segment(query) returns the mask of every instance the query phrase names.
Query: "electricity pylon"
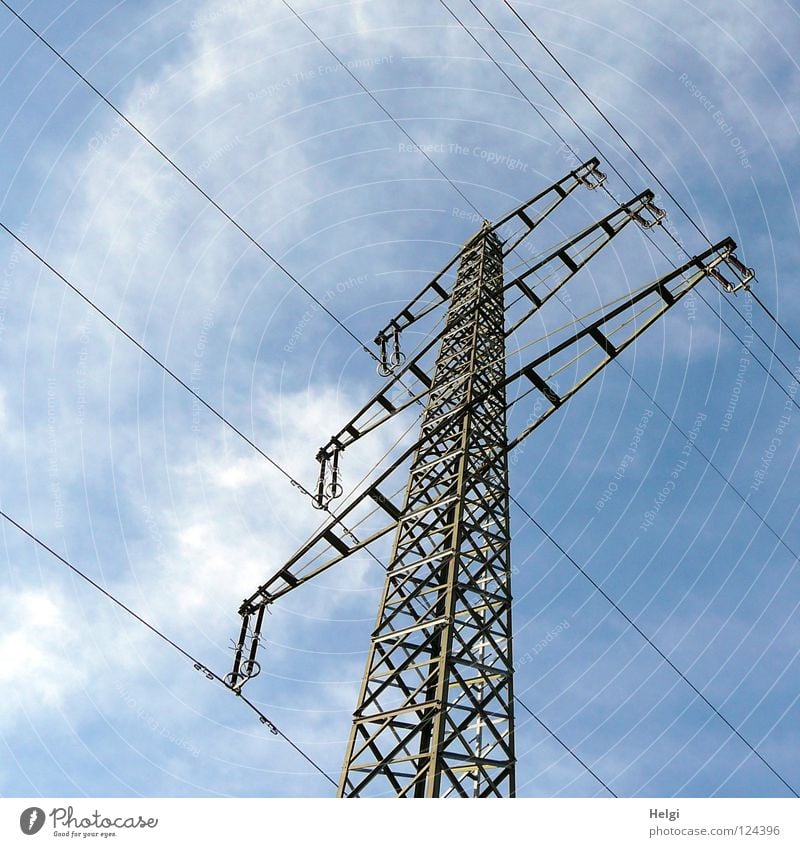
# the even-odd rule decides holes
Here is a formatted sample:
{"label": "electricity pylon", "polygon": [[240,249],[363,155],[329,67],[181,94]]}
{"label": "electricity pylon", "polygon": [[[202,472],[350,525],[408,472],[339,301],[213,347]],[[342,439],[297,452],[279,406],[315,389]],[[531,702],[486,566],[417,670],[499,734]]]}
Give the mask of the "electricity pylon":
{"label": "electricity pylon", "polygon": [[[464,797],[514,796],[515,783],[508,454],[707,275],[731,293],[747,286],[753,275],[734,255],[735,244],[729,237],[660,278],[617,299],[596,317],[579,318],[546,337],[547,346],[510,374],[506,370],[507,340],[632,221],[647,229],[664,219],[647,190],[524,266],[509,282],[504,279],[503,260],[579,187],[596,188],[606,179],[592,158],[494,224],[487,222],[439,274],[377,335],[381,373],[390,380],[320,451],[316,504],[331,516],[291,559],[241,605],[242,624],[228,683],[236,692],[261,670],[257,657],[266,607],[347,557],[394,531],[394,541],[338,789],[339,796]],[[417,405],[424,407],[418,437],[334,514],[328,504],[341,493],[340,452],[400,413]],[[443,326],[406,359],[400,344],[401,331],[447,305]],[[520,432],[509,434],[507,390],[523,386],[520,397],[536,394],[539,401]],[[376,511],[390,520],[359,540],[353,529],[373,526]],[[400,474],[405,478],[402,499],[384,492]],[[455,281],[448,286],[445,277],[457,265]]]}

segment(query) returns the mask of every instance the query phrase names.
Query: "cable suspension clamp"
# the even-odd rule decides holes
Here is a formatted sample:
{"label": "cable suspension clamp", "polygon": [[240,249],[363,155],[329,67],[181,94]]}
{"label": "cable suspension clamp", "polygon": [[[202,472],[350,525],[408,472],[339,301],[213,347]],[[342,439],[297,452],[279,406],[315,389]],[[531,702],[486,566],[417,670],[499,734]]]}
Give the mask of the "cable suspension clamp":
{"label": "cable suspension clamp", "polygon": [[[233,669],[223,680],[238,695],[246,682],[260,674],[261,666],[256,658],[259,647],[262,641],[261,634],[265,614],[271,601],[267,598],[257,607],[246,601],[239,610],[243,618],[242,626],[238,641],[233,644],[234,658]],[[256,617],[255,626],[251,625],[251,617],[254,613]]]}
{"label": "cable suspension clamp", "polygon": [[404,363],[407,357],[401,352],[400,343],[400,329],[394,325],[392,333],[392,347],[391,360],[392,370]]}
{"label": "cable suspension clamp", "polygon": [[[732,248],[728,248],[723,254],[715,259],[708,269],[708,275],[716,281],[726,293],[735,294],[742,290],[750,291],[750,283],[755,279],[755,270],[744,265],[734,253]],[[731,273],[733,281],[721,273],[720,267],[723,263]]]}
{"label": "cable suspension clamp", "polygon": [[589,190],[595,190],[604,184],[608,175],[600,170],[596,161],[593,161],[588,164],[587,168],[584,172],[580,172],[576,174],[577,179]]}
{"label": "cable suspension clamp", "polygon": [[388,338],[383,331],[379,332],[374,341],[379,347],[380,355],[379,362],[377,366],[377,371],[380,376],[386,377],[392,374],[388,354],[387,346]]}
{"label": "cable suspension clamp", "polygon": [[[333,439],[328,445],[319,449],[316,458],[320,465],[316,491],[312,503],[314,507],[319,510],[325,509],[329,501],[340,497],[343,491],[339,466],[339,456],[343,449],[337,440]],[[328,472],[330,472],[330,478],[328,482]]]}
{"label": "cable suspension clamp", "polygon": [[326,489],[325,493],[329,499],[335,499],[341,496],[343,492],[343,488],[340,481],[339,460],[341,450],[337,443],[335,447],[330,459],[331,480]]}
{"label": "cable suspension clamp", "polygon": [[380,356],[377,371],[380,376],[387,377],[391,375],[399,365],[406,361],[406,356],[401,352],[400,343],[400,330],[396,325],[391,325],[388,330],[383,330],[379,332],[375,339],[375,343],[379,346]]}
{"label": "cable suspension clamp", "polygon": [[[661,223],[667,216],[666,210],[656,206],[652,199],[644,201],[639,212],[632,212],[631,216],[642,228],[649,229]],[[643,213],[647,213],[650,217],[646,217]]]}

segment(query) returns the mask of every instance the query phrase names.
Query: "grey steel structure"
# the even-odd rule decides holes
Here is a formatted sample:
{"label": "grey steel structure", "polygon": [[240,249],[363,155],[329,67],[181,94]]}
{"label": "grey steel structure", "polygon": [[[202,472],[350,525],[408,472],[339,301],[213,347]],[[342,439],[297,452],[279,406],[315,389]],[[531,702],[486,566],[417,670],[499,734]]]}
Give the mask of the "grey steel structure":
{"label": "grey steel structure", "polygon": [[[646,190],[530,262],[510,280],[504,279],[503,260],[579,187],[596,188],[605,179],[595,158],[581,165],[494,224],[486,223],[451,261],[378,335],[380,370],[389,381],[319,452],[320,471],[315,502],[330,518],[291,559],[241,604],[241,625],[228,684],[236,692],[261,669],[257,657],[267,607],[356,552],[395,532],[381,600],[339,784],[338,796],[459,797],[514,796],[515,784],[508,454],[702,280],[710,276],[728,293],[747,286],[753,275],[734,255],[735,244],[729,237],[652,282],[618,297],[613,303],[548,335],[543,349],[531,348],[528,360],[508,374],[506,341],[632,221],[648,229],[664,218]],[[334,513],[329,503],[341,494],[340,453],[405,410],[424,406],[418,437]],[[445,324],[406,359],[399,346],[403,329],[445,307]],[[533,394],[538,398],[523,427],[509,434],[507,409]],[[407,477],[397,494],[387,494],[398,475]],[[447,286],[444,275],[457,266],[455,281]],[[389,521],[374,529],[376,513]],[[509,404],[506,393],[513,387],[517,397]]]}
{"label": "grey steel structure", "polygon": [[434,797],[452,794],[481,796],[514,794],[514,771],[509,510],[505,415],[505,325],[502,244],[488,226],[464,251],[451,299],[397,530],[339,788],[340,797],[369,793]]}

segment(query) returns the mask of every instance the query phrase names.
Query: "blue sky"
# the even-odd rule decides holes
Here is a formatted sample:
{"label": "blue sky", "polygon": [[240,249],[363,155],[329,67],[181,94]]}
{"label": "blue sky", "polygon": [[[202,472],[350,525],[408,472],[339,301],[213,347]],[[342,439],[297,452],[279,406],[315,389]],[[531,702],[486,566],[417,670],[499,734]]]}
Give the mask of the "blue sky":
{"label": "blue sky", "polygon": [[[476,229],[471,209],[280,3],[129,3],[33,4],[16,7],[354,331],[369,340]],[[220,673],[227,671],[239,602],[305,540],[320,518],[302,496],[5,235],[0,241],[0,499],[1,507]],[[355,344],[22,27],[0,8],[0,152],[4,165],[0,218],[308,486],[314,481],[316,449],[379,387],[373,365]],[[686,442],[619,367],[611,366],[525,443],[512,466],[513,493],[787,779],[798,785],[798,575],[794,558],[694,451],[668,497],[642,529]],[[2,525],[0,793],[13,796],[327,796],[330,787],[242,706],[9,526]],[[800,302],[794,281],[798,257],[798,13],[788,2],[582,2],[516,4],[712,239],[734,236],[742,258],[758,270],[758,294],[796,338]],[[787,791],[515,508],[512,517],[518,694],[620,795],[784,796]],[[301,4],[297,8],[376,94],[486,217],[494,219],[571,168],[557,139],[437,2]],[[675,309],[621,358],[625,366],[796,551],[800,412],[752,358],[758,355],[786,391],[798,387],[756,338],[748,353],[697,297]],[[334,775],[339,769],[382,580],[380,568],[362,558],[341,566],[274,606],[263,671],[247,690],[282,729]],[[635,189],[658,188],[498,1],[480,3]],[[604,791],[522,712],[517,722],[518,784],[522,796],[589,796]],[[587,276],[570,284],[571,305],[579,315],[667,269],[633,226]],[[451,4],[583,158],[595,152],[463,1]],[[352,484],[392,446],[399,423],[347,452],[344,481]],[[568,234],[609,207],[611,200],[583,192],[546,233]],[[734,303],[793,370],[798,353],[742,294]],[[676,232],[692,253],[704,243],[670,200],[661,198]],[[709,281],[702,292],[743,338],[750,331]],[[631,194],[612,173],[608,184],[622,200]]]}

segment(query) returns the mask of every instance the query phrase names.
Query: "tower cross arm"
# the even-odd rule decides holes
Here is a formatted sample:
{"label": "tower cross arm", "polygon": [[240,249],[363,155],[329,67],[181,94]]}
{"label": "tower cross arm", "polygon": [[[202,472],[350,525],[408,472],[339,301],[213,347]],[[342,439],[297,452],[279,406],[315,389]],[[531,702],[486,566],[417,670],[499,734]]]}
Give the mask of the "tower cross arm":
{"label": "tower cross arm", "polygon": [[[489,232],[495,232],[503,239],[504,233],[500,231],[515,226],[509,234],[502,250],[505,256],[517,247],[578,187],[596,188],[605,180],[605,176],[599,169],[599,160],[595,157],[581,164],[557,181],[522,203],[493,223],[485,222]],[[469,239],[464,245],[422,290],[396,315],[389,322],[377,335],[375,341],[382,349],[393,340],[394,336],[448,301],[450,297],[449,287],[442,282],[446,274],[477,241],[485,235],[486,228],[482,228]],[[389,367],[390,373],[395,367]]]}
{"label": "tower cross arm", "polygon": [[[528,304],[524,313],[509,320],[505,335],[510,335],[518,329],[580,271],[633,220],[647,227],[660,213],[653,205],[654,196],[652,190],[645,190],[585,228],[544,253],[504,285],[502,297],[510,291],[522,295]],[[422,346],[407,360],[393,367],[387,381],[320,450],[318,457],[321,463],[327,463],[338,453],[408,408],[425,400],[432,385],[432,379],[429,374],[434,352],[443,335],[453,329],[452,319],[436,333],[431,333]],[[543,273],[548,275],[548,284],[544,293],[536,294],[536,275]],[[568,177],[558,184],[567,197]],[[536,197],[545,196],[554,190],[553,186]],[[472,241],[486,234],[484,230],[475,235]],[[575,185],[580,183],[572,172]]]}
{"label": "tower cross arm", "polygon": [[[741,264],[734,254],[736,243],[728,237],[688,260],[684,265],[619,299],[613,306],[604,308],[602,316],[588,322],[584,317],[562,328],[560,341],[557,332],[547,336],[548,349],[523,365],[506,378],[506,387],[525,380],[530,387],[516,396],[509,406],[519,402],[532,391],[537,391],[546,401],[545,411],[508,440],[507,451],[512,450],[599,373],[614,359],[706,277],[714,279],[729,293],[741,285]],[[580,328],[573,331],[576,322]],[[566,385],[560,384],[566,378]]]}

